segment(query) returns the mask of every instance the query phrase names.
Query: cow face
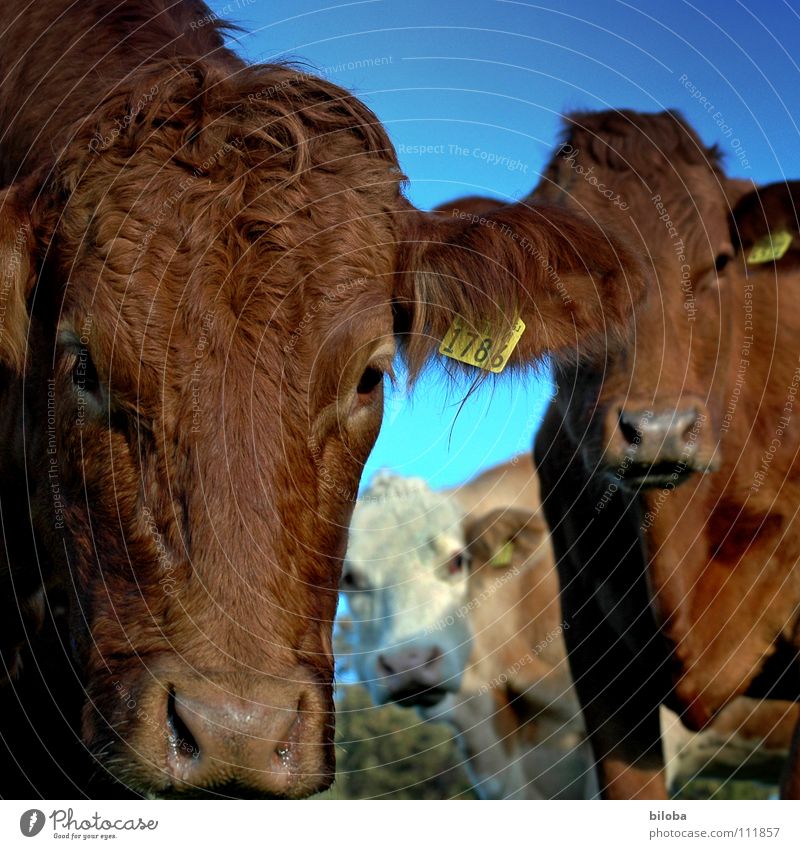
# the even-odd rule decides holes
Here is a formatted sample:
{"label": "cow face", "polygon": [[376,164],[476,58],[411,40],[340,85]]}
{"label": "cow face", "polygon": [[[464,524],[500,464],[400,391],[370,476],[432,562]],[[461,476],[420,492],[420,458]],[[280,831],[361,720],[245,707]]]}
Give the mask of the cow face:
{"label": "cow face", "polygon": [[415,706],[436,715],[445,697],[464,687],[463,677],[469,674],[471,691],[480,685],[499,689],[531,673],[536,666],[517,662],[533,648],[526,641],[534,624],[542,634],[541,622],[557,614],[555,574],[533,574],[538,563],[549,559],[548,533],[541,519],[526,510],[501,508],[475,519],[465,519],[452,496],[432,492],[423,481],[384,474],[377,477],[354,511],[342,580],[353,621],[353,661],[359,680],[367,686],[376,705],[390,701]]}
{"label": "cow face", "polygon": [[469,562],[461,514],[451,498],[431,491],[424,481],[384,474],[377,477],[356,506],[351,523],[350,538],[341,581],[353,617],[356,652],[353,661],[359,680],[366,684],[376,705],[394,701],[404,705],[433,706],[448,693],[458,690],[470,648],[466,606]]}
{"label": "cow face", "polygon": [[[404,201],[394,150],[376,118],[362,104],[331,84],[285,67],[244,67],[234,75],[198,61],[187,68],[156,64],[108,97],[76,131],[54,168],[4,193],[0,231],[6,276],[0,358],[10,374],[3,439],[20,449],[4,473],[4,484],[31,505],[33,541],[17,543],[12,571],[44,555],[44,583],[63,583],[72,595],[72,635],[88,693],[82,733],[91,751],[132,789],[148,794],[200,792],[304,795],[329,783],[333,772],[331,627],[347,526],[362,467],[381,426],[383,381],[399,344],[414,376],[437,348],[455,315],[503,333],[518,315],[529,325],[509,367],[527,364],[547,350],[597,349],[624,325],[644,280],[638,262],[590,223],[564,211],[509,207],[490,217],[430,217]],[[463,578],[449,570],[460,540],[454,536],[438,551],[442,610]]]}
{"label": "cow face", "polygon": [[562,372],[559,403],[570,405],[568,428],[582,447],[590,472],[602,471],[623,487],[675,486],[693,475],[717,469],[721,461],[717,439],[724,411],[732,313],[725,306],[730,288],[738,284],[732,271],[733,249],[729,227],[730,200],[716,149],[705,148],[692,130],[675,113],[648,115],[626,112],[573,115],[562,146],[551,161],[535,197],[585,211],[627,235],[629,245],[648,258],[654,271],[645,298],[635,307],[635,324],[628,342],[609,355],[604,368],[579,368]]}
{"label": "cow face", "polygon": [[48,258],[30,254],[40,273],[25,356],[24,399],[32,464],[23,473],[33,481],[37,532],[46,542],[54,572],[73,592],[72,631],[89,698],[83,717],[85,741],[133,788],[150,794],[202,790],[301,796],[331,779],[331,632],[343,536],[361,469],[380,427],[383,377],[395,358],[391,296],[395,237],[389,212],[398,205],[397,180],[387,142],[341,128],[326,139],[291,147],[288,126],[265,128],[263,114],[233,111],[225,96],[197,107],[211,126],[201,133],[184,102],[211,96],[195,75],[148,87],[165,95],[145,121],[107,147],[95,146],[93,133],[59,165],[57,180],[80,179],[63,203],[54,190],[35,206],[17,253],[48,234]]}

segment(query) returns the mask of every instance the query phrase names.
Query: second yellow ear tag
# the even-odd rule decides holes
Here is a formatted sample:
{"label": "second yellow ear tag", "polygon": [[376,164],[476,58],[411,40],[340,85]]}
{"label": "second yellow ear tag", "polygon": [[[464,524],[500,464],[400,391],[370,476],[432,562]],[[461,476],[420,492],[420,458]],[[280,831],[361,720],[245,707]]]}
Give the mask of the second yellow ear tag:
{"label": "second yellow ear tag", "polygon": [[771,233],[755,242],[750,252],[747,257],[747,264],[757,264],[764,263],[780,259],[785,255],[793,240],[793,234],[787,231],[777,231]]}
{"label": "second yellow ear tag", "polygon": [[513,542],[509,540],[494,554],[490,561],[490,565],[495,568],[507,567],[511,562],[513,554]]}
{"label": "second yellow ear tag", "polygon": [[458,315],[452,323],[439,347],[439,353],[472,366],[498,373],[502,372],[525,329],[525,324],[521,319],[517,318],[510,332],[503,336],[493,336],[488,324],[480,328],[472,328]]}

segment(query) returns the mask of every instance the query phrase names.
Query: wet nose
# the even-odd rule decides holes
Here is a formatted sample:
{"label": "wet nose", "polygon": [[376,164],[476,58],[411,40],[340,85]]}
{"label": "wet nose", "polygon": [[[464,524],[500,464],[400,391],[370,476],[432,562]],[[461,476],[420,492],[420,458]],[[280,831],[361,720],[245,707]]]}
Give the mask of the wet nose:
{"label": "wet nose", "polygon": [[643,410],[622,410],[619,419],[619,428],[625,443],[636,451],[638,461],[643,462],[677,462],[688,457],[692,450],[691,436],[699,421],[698,411],[694,408],[651,414]]}
{"label": "wet nose", "polygon": [[443,652],[438,645],[409,647],[383,653],[377,659],[378,673],[392,699],[406,703],[418,703],[426,700],[425,694],[430,695],[430,691],[443,685]]}
{"label": "wet nose", "polygon": [[187,692],[176,688],[168,693],[166,712],[167,769],[177,790],[181,793],[195,789],[214,790],[228,796],[227,788],[232,790],[231,795],[292,795],[300,767],[304,722],[301,696],[284,705],[273,705],[245,699],[214,690]]}
{"label": "wet nose", "polygon": [[688,407],[655,411],[640,407],[612,407],[605,419],[605,437],[608,461],[614,465],[633,468],[673,466],[690,471],[708,471],[713,458],[713,448],[710,444],[704,424],[708,418],[708,413],[702,405],[694,404]]}

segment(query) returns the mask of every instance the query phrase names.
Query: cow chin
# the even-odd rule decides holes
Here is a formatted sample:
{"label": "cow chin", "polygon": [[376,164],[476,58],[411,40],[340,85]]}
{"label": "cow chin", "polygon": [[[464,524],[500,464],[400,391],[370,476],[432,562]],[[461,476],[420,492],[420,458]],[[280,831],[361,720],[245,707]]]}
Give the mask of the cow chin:
{"label": "cow chin", "polygon": [[401,680],[378,677],[372,680],[369,685],[370,694],[374,703],[378,705],[396,704],[402,707],[416,708],[422,712],[440,707],[447,698],[458,692],[461,681],[461,675],[447,675],[435,680],[422,676],[412,676],[404,676]]}
{"label": "cow chin", "polygon": [[445,687],[433,687],[421,685],[410,685],[401,690],[388,692],[385,702],[393,702],[403,707],[415,707],[423,710],[432,708],[440,704],[452,691]]}
{"label": "cow chin", "polygon": [[332,683],[320,684],[315,674],[300,667],[278,677],[190,671],[167,659],[136,671],[121,670],[104,675],[102,682],[90,682],[83,717],[83,739],[101,769],[132,792],[148,798],[302,798],[325,789],[333,782],[335,763]]}

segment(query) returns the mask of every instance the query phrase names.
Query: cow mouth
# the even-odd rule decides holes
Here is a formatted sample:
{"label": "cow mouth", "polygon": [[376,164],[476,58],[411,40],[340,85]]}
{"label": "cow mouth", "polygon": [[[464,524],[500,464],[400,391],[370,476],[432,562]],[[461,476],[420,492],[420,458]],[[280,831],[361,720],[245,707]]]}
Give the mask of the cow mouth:
{"label": "cow mouth", "polygon": [[392,702],[404,707],[418,707],[429,708],[438,704],[447,696],[449,691],[445,687],[439,686],[434,686],[426,687],[423,685],[412,685],[407,686],[402,689],[391,692],[389,697]]}
{"label": "cow mouth", "polygon": [[678,462],[660,462],[651,464],[631,463],[623,468],[614,469],[614,479],[628,490],[659,489],[675,487],[685,483],[695,476],[705,473],[708,469],[698,468]]}

